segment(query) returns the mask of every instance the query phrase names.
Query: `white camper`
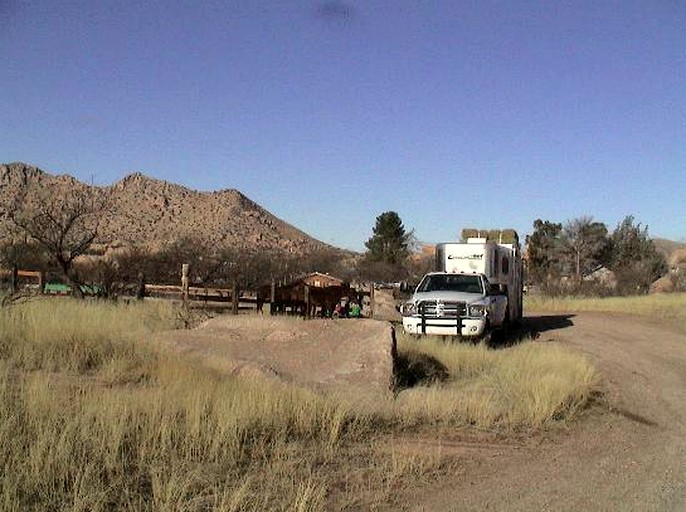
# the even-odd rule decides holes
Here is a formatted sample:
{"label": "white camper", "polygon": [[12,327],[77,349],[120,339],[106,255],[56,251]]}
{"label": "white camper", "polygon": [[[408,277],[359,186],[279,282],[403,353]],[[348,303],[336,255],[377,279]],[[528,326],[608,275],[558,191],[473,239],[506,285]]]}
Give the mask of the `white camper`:
{"label": "white camper", "polygon": [[402,307],[403,325],[406,332],[414,334],[436,334],[472,337],[484,336],[492,329],[522,319],[523,280],[520,248],[516,236],[512,243],[502,243],[480,238],[468,238],[466,242],[451,242],[438,244],[435,249],[436,271],[425,275],[415,291],[411,300]]}

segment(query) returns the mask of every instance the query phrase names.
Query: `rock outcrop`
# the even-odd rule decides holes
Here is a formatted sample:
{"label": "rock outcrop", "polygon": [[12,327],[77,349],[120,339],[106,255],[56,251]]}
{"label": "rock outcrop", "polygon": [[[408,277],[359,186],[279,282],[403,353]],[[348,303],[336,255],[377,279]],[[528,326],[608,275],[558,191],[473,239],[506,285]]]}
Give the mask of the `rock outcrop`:
{"label": "rock outcrop", "polygon": [[365,319],[331,319],[306,321],[285,317],[237,316],[223,315],[209,320],[192,330],[166,332],[157,336],[157,341],[190,356],[199,358],[203,364],[230,375],[274,379],[301,385],[323,392],[356,391],[356,402],[391,393],[395,352],[395,339],[392,325],[388,322]]}

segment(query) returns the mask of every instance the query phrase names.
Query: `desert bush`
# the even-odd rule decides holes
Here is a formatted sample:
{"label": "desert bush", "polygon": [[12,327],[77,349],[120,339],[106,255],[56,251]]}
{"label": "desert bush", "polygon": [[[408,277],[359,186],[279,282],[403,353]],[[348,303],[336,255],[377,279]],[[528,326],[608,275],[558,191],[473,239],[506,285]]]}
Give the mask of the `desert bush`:
{"label": "desert bush", "polygon": [[41,246],[29,240],[25,240],[22,236],[13,240],[9,236],[0,243],[0,268],[8,269],[13,268],[16,264],[17,268],[43,271],[58,270],[50,260],[46,250]]}

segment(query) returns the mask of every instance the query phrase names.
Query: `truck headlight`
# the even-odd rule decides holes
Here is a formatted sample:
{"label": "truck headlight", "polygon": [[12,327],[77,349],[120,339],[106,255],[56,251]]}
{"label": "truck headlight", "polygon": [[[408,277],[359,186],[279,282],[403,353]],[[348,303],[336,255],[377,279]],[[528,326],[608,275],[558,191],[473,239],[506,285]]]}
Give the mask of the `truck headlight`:
{"label": "truck headlight", "polygon": [[414,315],[417,311],[417,308],[415,303],[410,301],[405,303],[401,306],[401,311],[400,311],[403,316],[410,316]]}
{"label": "truck headlight", "polygon": [[483,304],[474,304],[469,306],[469,316],[476,317],[480,317],[488,315],[488,309],[487,305]]}

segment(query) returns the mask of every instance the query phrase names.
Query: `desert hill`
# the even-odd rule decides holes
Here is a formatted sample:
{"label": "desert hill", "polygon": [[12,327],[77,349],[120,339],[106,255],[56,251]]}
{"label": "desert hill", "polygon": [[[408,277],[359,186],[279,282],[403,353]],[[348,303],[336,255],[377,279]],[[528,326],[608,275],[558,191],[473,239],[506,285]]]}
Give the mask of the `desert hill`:
{"label": "desert hill", "polygon": [[658,251],[664,255],[670,267],[675,267],[684,263],[686,263],[686,243],[656,238],[658,239],[652,239]]}
{"label": "desert hill", "polygon": [[110,186],[91,186],[66,175],[54,176],[26,163],[0,164],[0,233],[8,233],[9,223],[4,212],[10,207],[21,187],[27,185],[38,191],[34,196],[49,198],[62,196],[70,191],[78,190],[95,197],[105,205],[100,222],[97,245],[107,247],[141,246],[154,250],[179,239],[192,238],[211,246],[245,248],[301,254],[330,247],[276,217],[238,191],[230,189],[213,192],[200,192],[175,184],[151,178],[139,173],[131,174]]}

